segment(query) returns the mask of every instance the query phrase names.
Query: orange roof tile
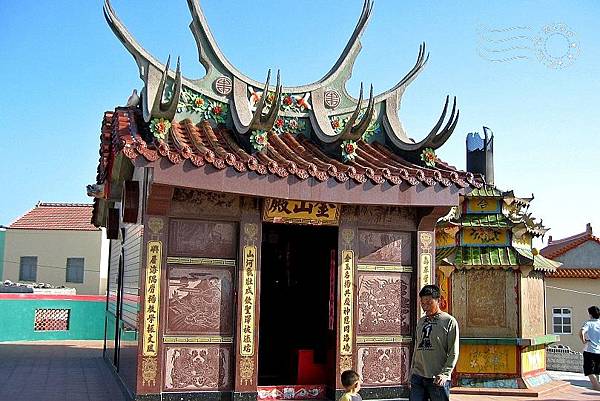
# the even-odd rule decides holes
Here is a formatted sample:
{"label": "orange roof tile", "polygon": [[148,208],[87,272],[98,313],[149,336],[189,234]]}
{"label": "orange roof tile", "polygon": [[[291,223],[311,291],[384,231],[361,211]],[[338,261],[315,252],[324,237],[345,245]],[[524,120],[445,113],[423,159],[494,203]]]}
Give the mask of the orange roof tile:
{"label": "orange roof tile", "polygon": [[171,133],[167,141],[157,140],[152,144],[149,124],[144,122],[138,110],[118,108],[113,112],[106,112],[102,123],[101,144],[97,183],[102,184],[110,170],[111,152],[121,152],[131,160],[142,157],[150,162],[163,158],[176,165],[189,160],[193,166],[200,167],[209,164],[218,169],[230,167],[241,173],[251,171],[261,175],[271,174],[283,178],[293,175],[302,180],[313,177],[322,182],[332,178],[340,182],[352,180],[360,184],[370,181],[374,184],[385,184],[397,185],[404,183],[410,186],[418,185],[447,187],[454,186],[460,189],[467,187],[478,188],[482,186],[481,178],[469,172],[461,171],[438,159],[434,169],[417,165],[395,154],[385,146],[377,143],[369,144],[361,141],[355,160],[345,164],[327,155],[310,140],[300,135],[285,134],[279,135],[269,134],[268,151],[249,154],[237,144],[232,131],[222,127],[213,129],[206,120],[196,126],[189,120],[172,122]]}
{"label": "orange roof tile", "polygon": [[557,240],[549,240],[548,246],[540,250],[540,253],[545,257],[553,259],[583,244],[588,241],[593,241],[600,244],[600,238],[593,235],[591,225],[588,224],[586,231],[581,233]]}
{"label": "orange roof tile", "polygon": [[91,224],[93,205],[89,204],[55,203],[44,203],[40,202],[34,208],[18,219],[9,226],[10,229],[25,229],[48,230],[69,230],[92,231],[99,230]]}
{"label": "orange roof tile", "polygon": [[547,273],[546,276],[548,278],[587,278],[596,279],[600,278],[600,269],[588,268],[558,268],[555,272]]}

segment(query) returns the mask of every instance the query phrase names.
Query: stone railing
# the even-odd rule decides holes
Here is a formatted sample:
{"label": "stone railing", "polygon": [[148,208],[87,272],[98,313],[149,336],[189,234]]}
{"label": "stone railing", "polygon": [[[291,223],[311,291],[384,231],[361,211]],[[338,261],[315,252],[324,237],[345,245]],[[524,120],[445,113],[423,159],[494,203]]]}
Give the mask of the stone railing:
{"label": "stone railing", "polygon": [[582,373],[583,371],[583,353],[571,350],[569,346],[558,344],[547,347],[547,370],[564,371]]}

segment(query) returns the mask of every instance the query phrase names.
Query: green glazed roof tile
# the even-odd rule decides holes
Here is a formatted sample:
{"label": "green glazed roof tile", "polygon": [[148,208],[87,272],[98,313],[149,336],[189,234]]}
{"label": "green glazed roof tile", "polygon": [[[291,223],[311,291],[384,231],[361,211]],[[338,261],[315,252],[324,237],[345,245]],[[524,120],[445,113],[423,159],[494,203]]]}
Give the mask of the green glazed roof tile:
{"label": "green glazed roof tile", "polygon": [[452,256],[455,254],[457,248],[455,247],[451,247],[449,248],[442,248],[436,249],[436,261],[438,264],[443,261],[443,260]]}
{"label": "green glazed roof tile", "polygon": [[491,186],[484,186],[481,188],[476,188],[466,196],[469,197],[494,197],[499,198],[504,196],[504,192],[501,191]]}
{"label": "green glazed roof tile", "polygon": [[526,265],[532,265],[535,270],[553,271],[562,264],[546,258],[538,254],[534,255],[530,249],[522,248],[516,248],[511,246],[499,247],[470,247],[465,246],[461,247],[442,248],[436,250],[436,261],[438,264],[446,259],[458,268],[487,267],[500,267],[505,268]]}
{"label": "green glazed roof tile", "polygon": [[[453,263],[457,267],[494,266],[507,267],[518,266],[519,263],[516,251],[511,247],[466,247],[461,247],[449,248],[437,250],[436,259],[439,262],[446,258]],[[451,260],[453,255],[455,260]]]}
{"label": "green glazed roof tile", "polygon": [[462,226],[471,227],[511,227],[513,224],[507,217],[502,214],[467,214],[462,216],[461,217],[460,222]]}
{"label": "green glazed roof tile", "polygon": [[544,257],[538,253],[534,254],[531,249],[525,248],[515,248],[519,254],[533,262],[533,267],[535,270],[550,271],[554,271],[563,264]]}

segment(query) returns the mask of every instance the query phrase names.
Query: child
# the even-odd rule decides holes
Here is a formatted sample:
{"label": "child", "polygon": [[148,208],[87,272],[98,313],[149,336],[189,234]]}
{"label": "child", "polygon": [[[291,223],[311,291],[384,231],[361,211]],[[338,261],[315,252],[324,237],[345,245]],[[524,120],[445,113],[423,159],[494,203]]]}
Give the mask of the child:
{"label": "child", "polygon": [[360,377],[356,371],[350,370],[345,370],[341,375],[341,382],[346,391],[340,398],[339,401],[362,401],[362,398],[358,392],[360,389]]}

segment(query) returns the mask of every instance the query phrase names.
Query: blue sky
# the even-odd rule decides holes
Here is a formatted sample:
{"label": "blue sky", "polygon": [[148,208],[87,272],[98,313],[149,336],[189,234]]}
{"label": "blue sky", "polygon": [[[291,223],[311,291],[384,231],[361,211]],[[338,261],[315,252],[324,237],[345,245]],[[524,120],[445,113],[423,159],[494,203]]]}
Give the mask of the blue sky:
{"label": "blue sky", "polygon": [[[597,27],[600,4],[594,1],[525,1],[482,2],[377,0],[348,89],[356,96],[361,81],[381,92],[394,85],[413,65],[420,42],[425,41],[431,56],[427,68],[405,93],[399,116],[414,139],[421,139],[437,120],[446,94],[456,95],[462,116],[452,138],[437,153],[456,167],[465,168],[465,135],[486,125],[495,132],[495,173],[497,186],[524,196],[536,194],[531,210],[549,226],[555,238],[583,231],[588,221],[600,229],[600,160],[600,33]],[[0,224],[8,225],[38,202],[89,202],[84,185],[95,182],[99,143],[99,131],[103,112],[125,103],[133,88],[142,87],[134,60],[113,35],[103,18],[101,1],[61,0],[28,2],[0,1],[0,48],[3,95],[0,99],[0,180],[3,190],[0,199]],[[206,0],[200,2],[219,45],[231,62],[252,79],[263,80],[269,68],[281,70],[284,85],[297,85],[314,81],[326,73],[342,51],[360,13],[363,0],[316,1]],[[112,0],[113,8],[141,44],[159,59],[181,56],[183,74],[192,78],[204,75],[189,27],[190,18],[186,1]],[[531,48],[535,37],[545,38],[546,54],[558,58],[568,50],[564,34],[540,34],[542,27],[564,23],[579,43],[580,51],[572,65],[562,69],[550,68],[538,60],[531,49],[505,50],[514,46]],[[489,60],[517,56],[529,57],[500,63]],[[525,38],[508,40],[517,34]]]}

